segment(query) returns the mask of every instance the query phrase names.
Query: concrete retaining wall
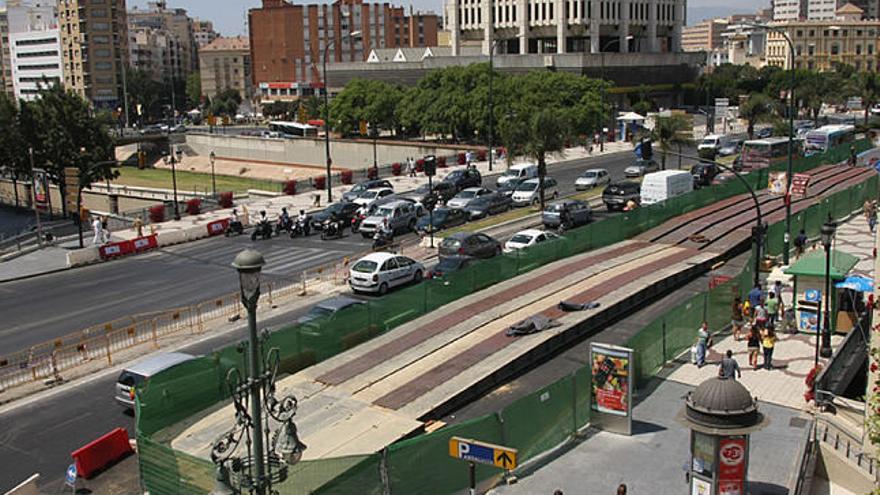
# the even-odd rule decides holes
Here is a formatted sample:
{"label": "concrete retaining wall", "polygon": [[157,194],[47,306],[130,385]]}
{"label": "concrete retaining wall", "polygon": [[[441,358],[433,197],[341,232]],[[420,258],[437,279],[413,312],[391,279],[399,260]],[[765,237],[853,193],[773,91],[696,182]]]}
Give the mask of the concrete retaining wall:
{"label": "concrete retaining wall", "polygon": [[[118,207],[120,211],[131,211],[139,209],[145,209],[163,202],[158,199],[147,199],[125,195],[118,195]],[[89,210],[100,211],[110,211],[110,203],[106,194],[95,193],[83,190],[83,206]],[[15,205],[15,194],[12,181],[7,179],[0,179],[0,203],[11,205]],[[32,195],[29,183],[18,182],[17,186],[19,197],[19,204],[24,207],[32,208]],[[57,186],[50,186],[50,196],[53,212],[61,214],[61,196]]]}

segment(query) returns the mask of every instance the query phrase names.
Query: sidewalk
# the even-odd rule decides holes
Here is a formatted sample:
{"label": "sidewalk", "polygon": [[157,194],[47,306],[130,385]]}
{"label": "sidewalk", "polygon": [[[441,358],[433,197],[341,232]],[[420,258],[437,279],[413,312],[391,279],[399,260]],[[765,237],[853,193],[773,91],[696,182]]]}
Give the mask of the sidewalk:
{"label": "sidewalk", "polygon": [[[60,247],[48,248],[0,263],[0,282],[35,276],[74,267],[69,265],[67,255],[78,246],[77,241],[65,241]],[[184,216],[179,220],[174,220],[143,226],[144,235],[158,234],[160,246],[168,239],[174,239],[166,244],[191,241],[207,236],[207,224],[230,217],[232,209],[223,209],[192,216]],[[268,198],[253,198],[237,202],[235,207],[241,216],[246,208],[249,218],[258,217],[260,210],[265,210],[270,218],[275,218],[285,206],[291,215],[295,215],[301,210],[314,211],[326,206],[327,190],[305,192],[290,196],[284,195]],[[607,155],[633,149],[629,142],[606,143],[604,152],[599,152],[597,147],[591,154],[582,147],[571,148],[547,159],[548,166],[559,162]],[[423,174],[413,178],[402,175],[387,177],[397,191],[408,191],[427,183],[427,179]],[[488,168],[488,161],[473,163],[484,177],[496,175],[506,170],[506,160],[495,160],[492,173]],[[134,228],[111,232],[113,241],[131,240],[138,236]],[[97,262],[97,252],[91,244],[93,233],[90,229],[84,233],[85,249],[91,251],[92,257]],[[438,169],[435,181],[441,180],[450,172],[464,168],[464,164]],[[343,193],[351,189],[352,185],[333,187],[332,192],[334,200],[338,201]],[[320,196],[320,207],[314,206],[315,195]],[[516,163],[528,161],[524,158],[517,158]],[[185,206],[182,201],[179,206],[182,214]]]}

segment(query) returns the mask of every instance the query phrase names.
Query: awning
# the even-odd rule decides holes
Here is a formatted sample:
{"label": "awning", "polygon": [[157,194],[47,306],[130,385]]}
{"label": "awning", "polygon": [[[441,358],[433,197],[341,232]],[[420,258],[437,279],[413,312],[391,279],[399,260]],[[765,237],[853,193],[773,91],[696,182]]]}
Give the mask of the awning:
{"label": "awning", "polygon": [[628,112],[624,114],[617,118],[618,121],[632,121],[645,120],[645,117],[633,112]]}
{"label": "awning", "polygon": [[[825,266],[826,262],[824,249],[817,249],[807,253],[788,268],[784,270],[784,274],[793,275],[825,277]],[[851,270],[858,262],[860,258],[845,252],[837,250],[832,250],[831,255],[830,271],[829,275],[832,280],[840,280],[846,278]]]}
{"label": "awning", "polygon": [[860,292],[873,292],[874,288],[874,284],[873,279],[861,276],[850,276],[834,285],[837,288],[849,289]]}

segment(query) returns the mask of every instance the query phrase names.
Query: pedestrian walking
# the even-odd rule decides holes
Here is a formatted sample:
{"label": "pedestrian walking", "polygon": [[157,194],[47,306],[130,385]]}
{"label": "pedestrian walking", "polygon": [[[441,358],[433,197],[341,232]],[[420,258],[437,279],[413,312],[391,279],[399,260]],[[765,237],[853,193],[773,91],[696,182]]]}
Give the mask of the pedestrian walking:
{"label": "pedestrian walking", "polygon": [[782,299],[782,295],[783,287],[781,280],[776,280],[774,283],[773,289],[772,289],[774,294],[775,294],[776,299],[781,303]]}
{"label": "pedestrian walking", "polygon": [[779,312],[779,301],[776,297],[775,292],[770,292],[766,301],[765,306],[767,317],[768,324],[775,326],[778,320]]}
{"label": "pedestrian walking", "polygon": [[773,326],[768,326],[761,330],[762,345],[764,357],[763,367],[767,370],[772,370],[772,356],[777,339]]}
{"label": "pedestrian walking", "polygon": [[760,352],[761,335],[756,327],[751,327],[748,334],[747,341],[747,347],[749,359],[749,365],[753,367],[753,369],[758,369],[758,360]]}
{"label": "pedestrian walking", "polygon": [[143,237],[143,222],[142,218],[139,216],[137,217],[136,217],[133,223],[133,228],[136,232],[137,237]]}
{"label": "pedestrian walking", "polygon": [[798,235],[794,240],[795,252],[795,257],[800,258],[805,251],[806,246],[807,242],[807,237],[804,229],[801,229]]}
{"label": "pedestrian walking", "polygon": [[101,225],[105,243],[109,243],[111,235],[109,228],[109,223],[107,215],[101,217]]}
{"label": "pedestrian walking", "polygon": [[414,161],[411,157],[407,157],[407,169],[408,175],[411,179],[412,178],[416,177],[416,173]]}
{"label": "pedestrian walking", "polygon": [[95,216],[92,221],[92,227],[94,232],[93,245],[96,246],[103,244],[103,231],[101,219]]}
{"label": "pedestrian walking", "polygon": [[736,296],[731,306],[731,322],[732,330],[735,341],[740,341],[740,335],[743,329],[743,306],[741,297]]}
{"label": "pedestrian walking", "polygon": [[871,207],[869,212],[868,221],[869,228],[872,235],[875,231],[877,220],[877,202],[871,202]]}
{"label": "pedestrian walking", "polygon": [[763,300],[761,300],[753,309],[754,320],[753,324],[759,328],[763,328],[766,326],[768,319],[768,313]]}
{"label": "pedestrian walking", "polygon": [[705,363],[707,351],[711,344],[711,335],[709,331],[707,322],[704,321],[698,331],[698,335],[697,342],[695,346],[695,363],[698,368],[702,367]]}
{"label": "pedestrian walking", "polygon": [[753,288],[749,291],[748,295],[748,299],[750,303],[753,308],[759,305],[763,297],[763,292],[761,288],[760,284],[755,284]]}
{"label": "pedestrian walking", "polygon": [[737,377],[741,378],[741,371],[737,361],[732,356],[732,351],[728,349],[719,366],[719,378],[724,379],[736,379]]}

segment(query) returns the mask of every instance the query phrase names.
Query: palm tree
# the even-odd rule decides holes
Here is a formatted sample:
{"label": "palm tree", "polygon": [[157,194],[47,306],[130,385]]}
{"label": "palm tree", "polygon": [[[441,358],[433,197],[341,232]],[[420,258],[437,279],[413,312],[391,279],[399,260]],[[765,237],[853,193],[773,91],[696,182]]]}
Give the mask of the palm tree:
{"label": "palm tree", "polygon": [[868,124],[870,109],[877,103],[880,98],[880,82],[876,73],[870,72],[860,72],[852,75],[848,82],[851,93],[861,97],[864,108],[864,123]]}
{"label": "palm tree", "polygon": [[[667,154],[672,146],[676,146],[681,152],[681,147],[690,143],[693,130],[692,124],[685,116],[678,114],[673,114],[669,116],[656,117],[654,129],[650,133],[650,137],[652,141],[657,143],[662,153],[661,160],[661,168],[665,171]],[[679,156],[679,169],[681,166],[681,160]]]}
{"label": "palm tree", "polygon": [[544,179],[546,175],[546,155],[563,150],[567,139],[572,132],[572,126],[568,117],[564,112],[558,109],[545,108],[528,118],[527,128],[528,132],[523,136],[525,140],[523,147],[525,153],[537,161],[538,167],[539,193],[541,212],[545,208],[544,185]]}
{"label": "palm tree", "polygon": [[748,98],[745,102],[740,105],[739,112],[739,116],[747,121],[747,132],[750,140],[753,138],[755,125],[762,122],[768,122],[772,120],[775,112],[775,103],[770,97],[763,93],[755,93]]}

